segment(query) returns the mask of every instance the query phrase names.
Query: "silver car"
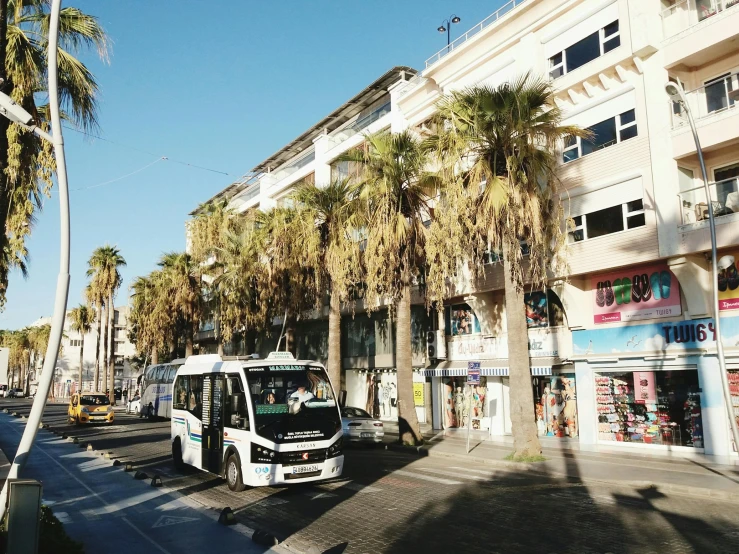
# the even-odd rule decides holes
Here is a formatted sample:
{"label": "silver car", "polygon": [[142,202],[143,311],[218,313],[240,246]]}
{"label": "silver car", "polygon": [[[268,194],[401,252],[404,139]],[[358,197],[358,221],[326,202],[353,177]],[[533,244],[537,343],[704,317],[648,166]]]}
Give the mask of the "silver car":
{"label": "silver car", "polygon": [[375,444],[382,443],[384,435],[384,430],[382,422],[374,418],[363,409],[352,407],[345,407],[341,409],[342,420],[343,436],[346,442]]}

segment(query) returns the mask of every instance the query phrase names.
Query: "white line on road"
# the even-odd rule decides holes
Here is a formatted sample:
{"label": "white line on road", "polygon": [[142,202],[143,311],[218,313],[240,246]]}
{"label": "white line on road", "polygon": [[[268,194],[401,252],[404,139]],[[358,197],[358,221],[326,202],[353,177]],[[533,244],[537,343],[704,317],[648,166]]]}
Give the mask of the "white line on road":
{"label": "white line on road", "polygon": [[418,474],[407,471],[401,470],[396,470],[388,473],[392,475],[397,475],[406,476],[418,479],[449,485],[461,485],[462,482],[430,476],[428,475]]}
{"label": "white line on road", "polygon": [[501,477],[499,478],[514,479],[526,479],[526,476],[517,475],[510,472],[502,471],[504,472],[492,472],[485,470],[481,470],[468,468],[464,468],[456,466],[450,466],[449,469],[453,469],[481,474],[490,478]]}
{"label": "white line on road", "polygon": [[418,468],[422,471],[433,473],[446,476],[484,482],[490,480],[483,477],[475,475],[467,475],[463,473],[429,468]]}

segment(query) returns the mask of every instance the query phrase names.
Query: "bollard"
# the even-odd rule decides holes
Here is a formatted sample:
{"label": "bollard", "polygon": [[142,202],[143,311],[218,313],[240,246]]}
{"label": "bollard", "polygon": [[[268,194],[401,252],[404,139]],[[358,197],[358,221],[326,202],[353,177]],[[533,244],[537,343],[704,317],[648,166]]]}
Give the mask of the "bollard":
{"label": "bollard", "polygon": [[124,466],[124,470],[125,472],[129,472],[133,471],[133,463],[129,462],[126,462]]}
{"label": "bollard", "polygon": [[162,482],[161,478],[157,475],[154,475],[151,480],[151,486],[154,487],[160,487],[162,486]]}
{"label": "bollard", "polygon": [[121,465],[121,461],[117,459],[113,461],[113,466],[119,466]]}
{"label": "bollard", "polygon": [[87,451],[94,451],[93,445],[90,443],[88,443],[87,446]]}
{"label": "bollard", "polygon": [[134,474],[134,478],[138,480],[144,480],[148,478],[148,475],[144,472],[139,470]]}
{"label": "bollard", "polygon": [[279,540],[273,535],[264,531],[260,530],[255,530],[252,536],[252,541],[256,543],[263,546],[275,546],[279,544]]}
{"label": "bollard", "polygon": [[230,507],[224,507],[219,516],[218,522],[223,525],[232,525],[236,523],[235,517]]}

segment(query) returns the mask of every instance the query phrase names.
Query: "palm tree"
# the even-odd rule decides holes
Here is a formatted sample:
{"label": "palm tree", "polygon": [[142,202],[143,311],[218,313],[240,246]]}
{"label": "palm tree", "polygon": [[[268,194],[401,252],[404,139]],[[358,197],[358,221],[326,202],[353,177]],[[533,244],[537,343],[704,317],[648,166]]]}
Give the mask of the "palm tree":
{"label": "palm tree", "polygon": [[[297,237],[305,253],[303,260],[317,260],[317,265],[313,269],[319,281],[318,292],[328,289],[330,295],[329,306],[328,374],[334,386],[339,387],[341,380],[341,303],[346,301],[351,285],[359,281],[359,247],[357,241],[353,239],[351,226],[356,208],[356,191],[347,179],[333,181],[322,187],[310,182],[299,183],[292,195],[297,207],[298,213],[304,220],[305,224],[300,226],[306,235]],[[322,304],[323,295],[317,294],[318,303]]]}
{"label": "palm tree", "polygon": [[[191,356],[193,352],[193,343],[195,326],[199,320],[201,305],[201,292],[200,269],[189,254],[182,252],[171,252],[163,254],[158,264],[162,269],[162,275],[165,281],[165,288],[169,293],[171,301],[184,326],[185,342],[185,356]],[[171,356],[177,355],[172,351]]]}
{"label": "palm tree", "polygon": [[104,298],[104,292],[99,289],[97,281],[93,281],[88,284],[85,290],[85,295],[88,305],[95,313],[94,318],[97,323],[96,336],[96,344],[95,363],[93,383],[93,392],[99,392],[101,345],[104,343],[102,322],[104,314],[103,310],[105,305]]}
{"label": "palm tree", "polygon": [[[565,136],[587,134],[579,128],[560,125],[561,113],[552,100],[551,83],[527,75],[512,83],[505,83],[497,87],[477,87],[452,93],[439,102],[436,121],[439,132],[426,141],[427,148],[435,151],[446,167],[444,174],[448,183],[445,208],[450,218],[456,218],[475,230],[467,247],[479,263],[483,248],[502,253],[509,356],[511,416],[515,456],[534,456],[542,454],[532,410],[533,403],[523,291],[525,281],[542,287],[565,239],[561,229],[562,211],[557,190],[555,149]],[[430,270],[448,273],[429,278],[438,283],[450,275],[453,264],[440,264]],[[524,276],[522,242],[528,246],[529,253]],[[443,240],[434,245],[437,252],[446,250]],[[469,168],[460,179],[459,167]],[[447,255],[447,259],[459,259],[459,255]],[[482,194],[475,193],[484,182]],[[468,194],[461,193],[465,186]]]}
{"label": "palm tree", "polygon": [[126,262],[117,247],[106,245],[94,250],[88,262],[87,276],[92,278],[93,287],[103,293],[106,300],[106,310],[104,310],[103,325],[105,325],[105,314],[107,310],[107,324],[108,342],[105,341],[105,329],[100,337],[103,342],[103,358],[106,363],[103,367],[107,367],[108,375],[108,388],[111,404],[115,404],[114,387],[114,361],[113,343],[114,301],[114,297],[122,282],[119,268],[125,266]]}
{"label": "palm tree", "polygon": [[[45,357],[50,335],[51,327],[50,323],[28,328],[27,332],[29,352],[29,371],[26,372],[24,387],[24,393],[27,397],[30,392],[30,377],[31,359],[34,370],[39,365],[43,366],[43,362]],[[53,391],[50,393],[53,395]]]}
{"label": "palm tree", "polygon": [[436,195],[440,180],[427,171],[430,159],[413,132],[406,131],[396,134],[382,133],[366,136],[366,147],[348,152],[341,159],[360,163],[364,171],[358,182],[360,200],[364,205],[367,228],[367,238],[364,253],[366,272],[366,287],[365,304],[369,312],[377,308],[382,300],[388,297],[394,301],[396,316],[396,355],[400,440],[407,444],[415,444],[422,441],[413,399],[411,325],[411,287],[424,269],[424,248],[426,232],[423,222],[429,218],[432,200]]}
{"label": "palm tree", "polygon": [[[30,235],[36,212],[42,210],[43,196],[50,194],[55,163],[50,145],[6,118],[0,117],[0,188],[4,192],[0,196],[0,226],[4,231],[0,236],[0,306],[4,305],[8,283],[8,272],[15,267],[26,274],[28,260],[27,239]],[[47,52],[50,2],[43,0],[0,0],[0,70],[0,77],[3,83],[3,92],[32,114],[39,127],[49,131],[49,108],[47,103]],[[97,125],[97,101],[98,85],[90,71],[76,56],[83,54],[91,47],[96,49],[100,58],[107,61],[108,39],[97,19],[73,7],[65,7],[60,13],[58,63],[60,97],[63,105],[63,119],[83,129],[95,129]]]}
{"label": "palm tree", "polygon": [[79,333],[80,337],[80,359],[78,380],[79,384],[78,392],[82,392],[83,372],[84,346],[84,339],[86,334],[90,332],[95,318],[94,312],[85,305],[82,304],[70,311],[71,329]]}
{"label": "palm tree", "polygon": [[157,270],[146,276],[136,278],[132,285],[132,305],[129,320],[130,336],[140,352],[149,352],[151,356],[151,364],[159,364],[159,351],[164,348],[166,336],[170,336],[175,325],[174,320],[174,312],[165,279],[161,270]]}

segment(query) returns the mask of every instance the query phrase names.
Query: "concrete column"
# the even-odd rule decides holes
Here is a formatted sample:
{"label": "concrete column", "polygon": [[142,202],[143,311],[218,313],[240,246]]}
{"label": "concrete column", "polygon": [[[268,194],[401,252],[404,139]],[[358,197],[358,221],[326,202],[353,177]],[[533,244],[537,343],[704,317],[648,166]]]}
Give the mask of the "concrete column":
{"label": "concrete column", "polygon": [[504,417],[504,396],[502,380],[500,377],[487,377],[487,395],[486,402],[488,405],[488,412],[491,418],[490,431],[490,436],[502,436],[505,434]]}
{"label": "concrete column", "polygon": [[713,317],[713,308],[711,298],[712,284],[709,264],[702,254],[671,258],[667,262],[670,269],[676,276],[680,284],[680,288],[686,303],[690,318]]}
{"label": "concrete column", "polygon": [[313,139],[315,151],[315,183],[319,186],[323,186],[329,183],[331,179],[331,173],[330,160],[328,160],[326,154],[332,145],[328,134],[325,131]]}
{"label": "concrete column", "polygon": [[575,365],[577,400],[578,422],[580,448],[583,450],[597,450],[598,430],[598,416],[596,408],[596,396],[595,389],[594,370],[587,362],[581,361],[576,361]]}
{"label": "concrete column", "polygon": [[699,382],[702,391],[701,398],[701,408],[705,454],[714,456],[727,457],[731,454],[731,443],[727,413],[723,397],[722,385],[719,370],[718,360],[714,355],[698,358],[697,363]]}
{"label": "concrete column", "polygon": [[442,378],[433,377],[431,381],[432,407],[432,424],[434,429],[442,429],[443,399],[441,393]]}

